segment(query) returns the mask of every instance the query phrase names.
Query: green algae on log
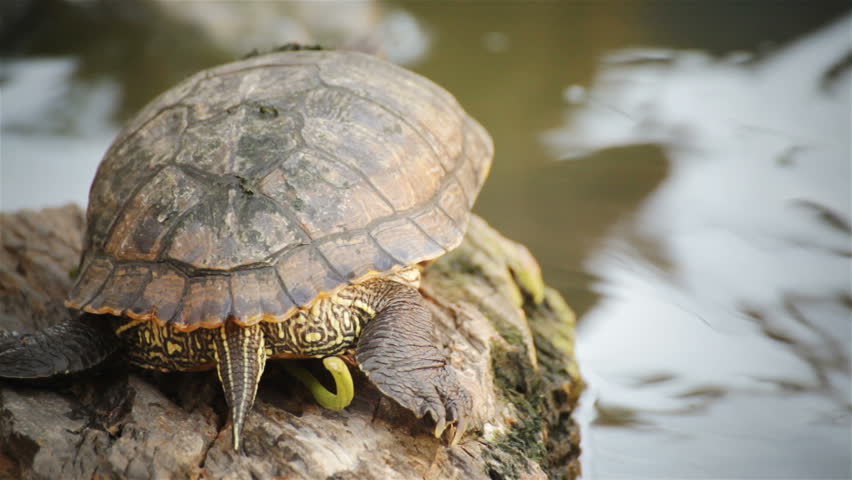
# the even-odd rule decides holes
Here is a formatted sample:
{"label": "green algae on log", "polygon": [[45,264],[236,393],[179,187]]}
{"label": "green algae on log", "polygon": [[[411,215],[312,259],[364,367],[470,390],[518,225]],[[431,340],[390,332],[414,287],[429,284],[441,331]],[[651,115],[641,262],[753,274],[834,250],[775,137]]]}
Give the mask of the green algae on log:
{"label": "green algae on log", "polygon": [[[0,382],[0,478],[275,478],[423,478],[448,479],[575,478],[579,473],[579,432],[571,416],[583,385],[573,356],[574,316],[559,294],[544,285],[538,265],[525,248],[506,239],[476,216],[461,247],[430,264],[424,271],[422,289],[432,312],[439,338],[475,401],[468,431],[455,448],[431,436],[430,426],[382,395],[355,371],[355,398],[351,406],[338,413],[318,406],[307,389],[272,361],[260,385],[257,403],[246,425],[244,451],[235,453],[230,447],[226,406],[213,372],[162,374],[127,369],[117,361],[93,373],[55,380],[48,385]],[[26,332],[69,318],[61,303],[74,280],[70,276],[80,253],[84,215],[76,206],[0,215],[0,329]]]}

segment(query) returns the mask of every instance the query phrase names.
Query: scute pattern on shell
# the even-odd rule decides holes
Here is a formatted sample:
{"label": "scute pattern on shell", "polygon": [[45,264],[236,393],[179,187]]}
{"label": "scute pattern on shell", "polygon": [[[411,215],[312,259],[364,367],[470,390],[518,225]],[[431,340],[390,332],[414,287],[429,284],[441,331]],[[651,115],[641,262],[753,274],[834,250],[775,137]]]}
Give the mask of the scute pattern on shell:
{"label": "scute pattern on shell", "polygon": [[451,95],[427,79],[376,58],[352,52],[302,51],[260,56],[201,72],[158,97],[131,121],[105,155],[91,189],[85,252],[79,277],[67,303],[70,308],[168,323],[183,331],[220,326],[229,316],[245,326],[263,321],[283,321],[318,298],[351,283],[439,256],[461,243],[470,210],[490,168],[493,146],[485,130],[463,111]]}

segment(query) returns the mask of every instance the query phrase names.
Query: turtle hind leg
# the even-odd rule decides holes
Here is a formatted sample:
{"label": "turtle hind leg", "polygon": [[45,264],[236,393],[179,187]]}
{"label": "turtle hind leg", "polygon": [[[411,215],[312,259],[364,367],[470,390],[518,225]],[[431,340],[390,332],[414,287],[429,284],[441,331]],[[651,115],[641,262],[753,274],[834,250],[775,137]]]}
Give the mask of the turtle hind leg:
{"label": "turtle hind leg", "polygon": [[119,348],[120,342],[111,328],[110,323],[106,318],[99,318],[86,314],[74,319],[28,334],[4,334],[0,339],[0,377],[14,379],[36,379],[80,372],[98,365]]}
{"label": "turtle hind leg", "polygon": [[262,375],[267,358],[263,332],[260,325],[242,327],[232,322],[228,322],[214,333],[214,341],[218,375],[223,387],[231,416],[234,449],[238,451],[241,443],[241,435],[247,415],[253,405],[259,381]]}
{"label": "turtle hind leg", "polygon": [[456,428],[450,443],[455,444],[463,433],[471,407],[470,394],[461,385],[454,370],[447,364],[445,357],[437,347],[431,315],[418,291],[411,287],[398,284],[387,291],[382,307],[377,314],[364,328],[356,348],[356,358],[361,368],[380,391],[414,413],[419,418],[428,414],[436,423],[435,436],[439,438],[449,423],[456,423]]}

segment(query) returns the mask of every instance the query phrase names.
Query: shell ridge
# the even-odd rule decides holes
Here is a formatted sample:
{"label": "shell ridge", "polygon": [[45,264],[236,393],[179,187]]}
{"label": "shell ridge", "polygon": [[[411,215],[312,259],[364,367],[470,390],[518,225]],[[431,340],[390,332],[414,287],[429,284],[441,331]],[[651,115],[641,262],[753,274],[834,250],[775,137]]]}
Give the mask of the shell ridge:
{"label": "shell ridge", "polygon": [[159,316],[159,310],[156,311],[154,317],[159,325],[162,326],[172,323],[176,315],[182,312],[184,301],[189,291],[190,283],[190,278],[183,272],[179,269],[165,262],[161,262],[170,266],[179,275],[185,280],[183,286],[181,294],[171,316],[167,319],[161,319]]}
{"label": "shell ridge", "polygon": [[[434,82],[423,76],[392,63],[383,62],[392,67],[393,72],[400,77],[408,77],[404,79],[409,85],[419,83],[428,85],[433,91],[440,94],[432,96],[451,110],[460,110],[461,106],[453,94]],[[324,59],[319,62],[319,75],[324,85],[331,87],[350,89],[342,85],[335,85],[326,81],[322,76],[323,72],[322,65],[335,59],[333,57]],[[358,52],[350,51],[344,55],[360,57],[371,62],[381,61],[375,56]],[[422,88],[424,85],[414,85],[415,88]],[[340,56],[340,52],[328,52],[338,54],[335,56]],[[352,68],[357,70],[357,67],[348,66]]]}
{"label": "shell ridge", "polygon": [[[150,268],[146,268],[145,275],[146,280],[142,282],[132,297],[134,301],[131,305],[123,309],[122,314],[124,314],[127,312],[133,312],[133,307],[137,304],[139,300],[146,288],[148,284],[150,284],[153,279],[153,272]],[[157,317],[156,308],[155,308],[154,316]],[[149,313],[144,311],[143,316],[145,313]]]}
{"label": "shell ridge", "polygon": [[[86,306],[101,293],[109,281],[111,279],[116,268],[116,263],[107,257],[103,259],[109,263],[110,267],[109,273],[103,277],[105,278],[98,287],[98,288],[94,290],[94,293],[88,296],[85,301],[80,301],[80,309],[82,309]],[[80,274],[77,280],[84,278],[92,264],[94,264],[98,259],[97,255],[89,264],[85,271]]]}
{"label": "shell ridge", "polygon": [[[275,159],[271,160],[265,164],[252,167],[248,170],[244,172],[245,175],[253,177],[259,184],[261,182],[274,171],[280,168],[281,164],[287,159],[300,152],[305,150],[306,146],[304,145],[300,145],[293,148],[289,149],[282,153],[280,159]],[[259,189],[256,189],[253,193],[254,195],[263,197],[272,202],[277,204],[278,202],[270,196]]]}
{"label": "shell ridge", "polygon": [[[465,123],[468,129],[473,130],[474,135],[480,139],[485,141],[487,150],[489,157],[493,157],[494,146],[493,145],[493,140],[487,134],[481,124],[471,118],[468,118]],[[474,170],[478,178],[482,178],[482,167],[489,168],[491,163],[490,161],[488,162],[474,162]],[[465,146],[467,143],[465,140]]]}
{"label": "shell ridge", "polygon": [[414,225],[414,227],[430,241],[432,242],[445,252],[449,251],[430,234],[423,229],[420,225],[409,216],[407,219],[410,223]]}
{"label": "shell ridge", "polygon": [[[401,121],[413,131],[423,143],[427,145],[432,154],[434,159],[447,176],[451,176],[459,183],[461,191],[467,205],[472,205],[470,193],[465,190],[464,183],[459,180],[458,173],[461,169],[461,165],[466,162],[467,144],[466,138],[463,137],[461,143],[461,150],[458,156],[454,158],[455,164],[452,169],[447,169],[439,159],[441,154],[435,150],[434,145],[425,137],[420,128],[410,123],[404,116],[373,99],[344,86],[328,85],[328,89],[341,91],[372,104],[383,110]],[[397,211],[378,190],[369,179],[367,179],[371,187],[379,193],[389,206],[396,212]],[[468,128],[468,122],[463,122],[465,127]],[[460,108],[457,103],[452,107]],[[480,170],[474,166],[477,172]],[[324,80],[322,84],[327,85]]]}
{"label": "shell ridge", "polygon": [[361,94],[347,87],[334,85],[328,87],[329,89],[341,91],[372,104],[396,118],[409,127],[428,148],[432,152],[434,159],[445,173],[449,172],[440,160],[440,155],[435,149],[434,145],[425,137],[421,131],[422,127],[419,128],[398,112],[391,109],[372,98]]}
{"label": "shell ridge", "polygon": [[[429,205],[416,207],[401,211],[397,211],[392,215],[376,218],[361,228],[348,230],[325,235],[320,239],[315,239],[324,243],[336,240],[339,238],[349,237],[353,234],[365,233],[366,234],[380,225],[394,219],[403,218],[408,218],[424,212],[433,207],[434,200],[439,196],[435,195],[429,199]],[[442,192],[444,189],[440,189],[436,192]]]}
{"label": "shell ridge", "polygon": [[436,202],[435,207],[443,213],[450,221],[452,225],[457,231],[462,233],[462,237],[467,228],[461,228],[455,218],[448,214],[444,208],[440,204]]}
{"label": "shell ridge", "polygon": [[[169,263],[180,270],[188,277],[195,276],[191,274],[197,272],[197,270],[193,271],[189,270],[191,266],[183,262],[177,260],[173,260],[168,255],[173,244],[173,239],[178,233],[185,220],[197,210],[207,207],[208,198],[205,191],[204,196],[194,205],[178,216],[163,237],[162,244],[169,246],[160,250],[157,257],[159,261]],[[208,187],[202,183],[201,187]]]}
{"label": "shell ridge", "polygon": [[309,248],[318,254],[319,258],[323,261],[330,271],[340,278],[343,282],[341,283],[347,283],[346,276],[341,273],[333,264],[317,245],[312,243]]}
{"label": "shell ridge", "polygon": [[[180,131],[176,143],[177,147],[173,152],[172,158],[161,165],[150,175],[138,184],[128,195],[106,229],[103,239],[103,245],[98,246],[99,249],[104,250],[125,210],[128,204],[138,195],[140,191],[167,168],[171,166],[177,168],[186,173],[175,161],[177,156],[183,148],[184,134],[188,128],[188,124],[187,127]],[[174,224],[163,237],[163,241],[171,240],[171,231],[174,227]],[[145,121],[145,126],[159,116],[160,112]],[[191,90],[193,93],[201,82],[196,82],[195,86]],[[162,258],[163,253],[161,250],[157,257]],[[191,93],[187,93],[182,99],[186,99]],[[189,114],[189,108],[182,105]],[[205,195],[199,201],[199,203],[203,202]],[[105,158],[109,157],[110,148]],[[127,137],[128,139],[136,133]],[[100,165],[97,171],[100,172]],[[163,109],[164,112],[169,109]],[[95,180],[97,180],[97,174]]]}
{"label": "shell ridge", "polygon": [[[246,108],[236,108],[236,117],[228,125],[230,131],[228,132],[231,139],[236,139],[241,138],[244,131],[246,115]],[[227,163],[227,172],[233,174],[236,169],[237,148],[233,144],[235,142],[228,142],[232,145],[229,145]],[[238,104],[241,107],[247,106],[247,97],[252,92],[245,92],[243,88],[246,78],[242,77],[240,83],[238,90],[240,93],[240,98]],[[225,112],[232,115],[227,109]]]}
{"label": "shell ridge", "polygon": [[[315,70],[319,73],[320,69],[318,63],[264,63],[231,70],[223,71],[219,69],[215,68],[211,70],[206,70],[204,73],[208,75],[203,79],[228,76],[243,73],[254,70],[274,68],[291,68],[296,67],[311,68]],[[322,62],[327,61],[322,59],[317,62]],[[228,64],[221,66],[224,67],[228,66]]]}
{"label": "shell ridge", "polygon": [[364,228],[365,232],[368,239],[376,246],[378,250],[392,260],[393,263],[400,265],[405,263],[392,254],[383,247],[380,243],[374,236],[371,229]]}
{"label": "shell ridge", "polygon": [[230,304],[228,308],[227,318],[223,320],[223,324],[225,324],[229,318],[236,318],[235,312],[236,306],[236,300],[233,293],[233,279],[236,277],[233,275],[228,275],[227,282],[227,293],[230,299]]}
{"label": "shell ridge", "polygon": [[[458,184],[466,205],[471,209],[477,192],[467,192],[465,189],[465,183],[459,177],[459,173],[464,165],[465,165],[471,162],[467,157],[467,143],[466,139],[463,139],[460,153],[459,154],[459,159],[456,166],[450,174]],[[475,186],[480,187],[477,190],[481,189],[481,184]]]}
{"label": "shell ridge", "polygon": [[[167,163],[157,167],[154,172],[147,176],[134,187],[121,204],[117,211],[112,216],[112,218],[108,226],[105,230],[101,245],[97,245],[97,250],[104,252],[107,244],[112,237],[114,230],[119,222],[123,217],[128,204],[155,178],[164,170],[172,165]],[[87,226],[87,231],[86,236],[90,236]]]}
{"label": "shell ridge", "polygon": [[[264,199],[268,200],[275,208],[280,213],[290,222],[298,227],[300,231],[307,239],[307,244],[312,244],[315,240],[303,223],[294,215],[290,209],[271,198],[265,195],[264,194]],[[275,253],[271,254],[275,256]]]}
{"label": "shell ridge", "polygon": [[[164,112],[172,108],[179,107],[187,108],[189,110],[188,106],[183,103],[186,99],[193,95],[207,77],[206,71],[191,75],[175,86],[174,89],[178,88],[185,83],[193,82],[193,85],[179,98],[168,105],[158,109],[152,113],[139,125],[134,128],[130,131],[120,133],[116,142],[116,148],[123,144],[130,138],[134,136],[143,128],[155,118]],[[173,91],[173,89],[169,89],[153,99],[144,106],[141,112],[143,112],[151,106],[156,105],[163,98]],[[112,145],[107,153],[112,149]]]}
{"label": "shell ridge", "polygon": [[[417,229],[426,233],[416,222],[410,218],[426,212],[431,208],[438,208],[441,212],[451,223],[454,229],[463,236],[465,229],[460,227],[457,221],[442,208],[437,200],[452,184],[452,181],[445,180],[442,184],[427,201],[423,203],[427,206],[419,206],[402,211],[394,210],[392,215],[377,218],[370,222],[362,228],[325,235],[321,238],[323,242],[332,242],[339,238],[350,237],[354,234],[365,233],[375,242],[376,241],[370,232],[378,226],[391,220],[399,218],[404,218],[412,222]],[[340,277],[346,279],[331,264],[323,254],[322,257]],[[426,234],[427,238],[443,249],[447,250],[430,235]],[[332,156],[327,152],[321,149],[316,149],[331,159],[337,158]],[[461,167],[460,161],[451,172],[457,172]],[[461,182],[454,175],[451,179],[459,184],[462,191]],[[402,263],[392,255],[387,255],[397,263]],[[377,243],[383,252],[388,253]],[[353,168],[346,162],[347,167]]]}
{"label": "shell ridge", "polygon": [[[200,124],[206,122],[222,117],[225,117],[230,114],[228,112],[241,106],[243,104],[239,102],[238,103],[230,104],[222,109],[221,111],[211,114],[208,116],[193,116],[193,122],[188,122],[184,131],[188,130],[191,128],[196,127]],[[186,104],[185,106],[191,110],[193,106],[192,104]],[[181,136],[183,136],[183,132],[181,132]]]}
{"label": "shell ridge", "polygon": [[138,132],[152,122],[162,114],[173,109],[182,108],[189,110],[187,106],[181,103],[175,103],[161,108],[157,110],[152,114],[141,124],[129,132],[121,132],[117,140],[111,144],[104,156],[104,158],[109,158],[111,152],[120,150],[128,141],[136,136]]}
{"label": "shell ridge", "polygon": [[285,283],[281,277],[279,272],[277,268],[272,268],[272,270],[279,285],[279,286],[290,301],[294,305],[298,305],[298,304],[293,297],[289,291]]}
{"label": "shell ridge", "polygon": [[329,160],[333,162],[342,164],[346,167],[350,169],[364,181],[367,186],[383,201],[394,214],[400,213],[398,211],[392,203],[367,175],[359,168],[348,160],[332,154],[321,147],[311,145],[310,148],[314,149],[324,156]]}

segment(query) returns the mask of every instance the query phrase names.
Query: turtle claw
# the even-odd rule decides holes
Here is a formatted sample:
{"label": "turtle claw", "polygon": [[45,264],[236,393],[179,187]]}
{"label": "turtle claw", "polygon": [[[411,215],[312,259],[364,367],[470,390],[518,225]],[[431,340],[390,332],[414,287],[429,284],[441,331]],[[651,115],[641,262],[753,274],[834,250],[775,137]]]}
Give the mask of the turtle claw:
{"label": "turtle claw", "polygon": [[466,430],[468,421],[468,415],[462,415],[456,419],[455,424],[451,426],[452,429],[450,435],[450,446],[456,446]]}
{"label": "turtle claw", "polygon": [[413,411],[418,418],[429,417],[435,422],[433,434],[437,438],[441,438],[445,432],[449,432],[450,445],[455,445],[464,433],[467,422],[467,416],[471,408],[471,402],[469,394],[459,383],[454,372],[448,365],[434,368],[420,369],[409,372],[404,383],[384,384],[382,376],[377,376],[373,383],[384,393],[397,401],[400,405]]}
{"label": "turtle claw", "polygon": [[380,363],[362,357],[360,363],[367,376],[380,391],[414,413],[417,418],[430,417],[435,423],[434,434],[438,439],[455,424],[455,428],[450,430],[450,444],[455,445],[464,433],[472,403],[469,393],[461,385],[454,370],[446,365],[432,363],[428,366],[420,366],[421,359],[409,358],[407,364],[399,362],[389,363]]}
{"label": "turtle claw", "polygon": [[434,436],[437,438],[440,438],[445,430],[447,426],[446,422],[442,417],[440,420],[436,420],[436,424],[434,432]]}
{"label": "turtle claw", "polygon": [[[470,397],[467,391],[462,388],[457,382],[454,375],[452,375],[453,384],[455,387],[454,391],[442,396],[446,403],[446,422],[443,421],[436,425],[436,437],[440,437],[444,430],[448,428],[450,446],[455,446],[463,435],[466,429],[469,415],[472,405]],[[441,427],[440,432],[437,426]]]}
{"label": "turtle claw", "polygon": [[447,425],[447,419],[445,413],[444,406],[435,394],[433,398],[428,398],[421,404],[419,409],[414,411],[417,418],[422,418],[427,416],[435,422],[434,435],[436,438],[440,438]]}

